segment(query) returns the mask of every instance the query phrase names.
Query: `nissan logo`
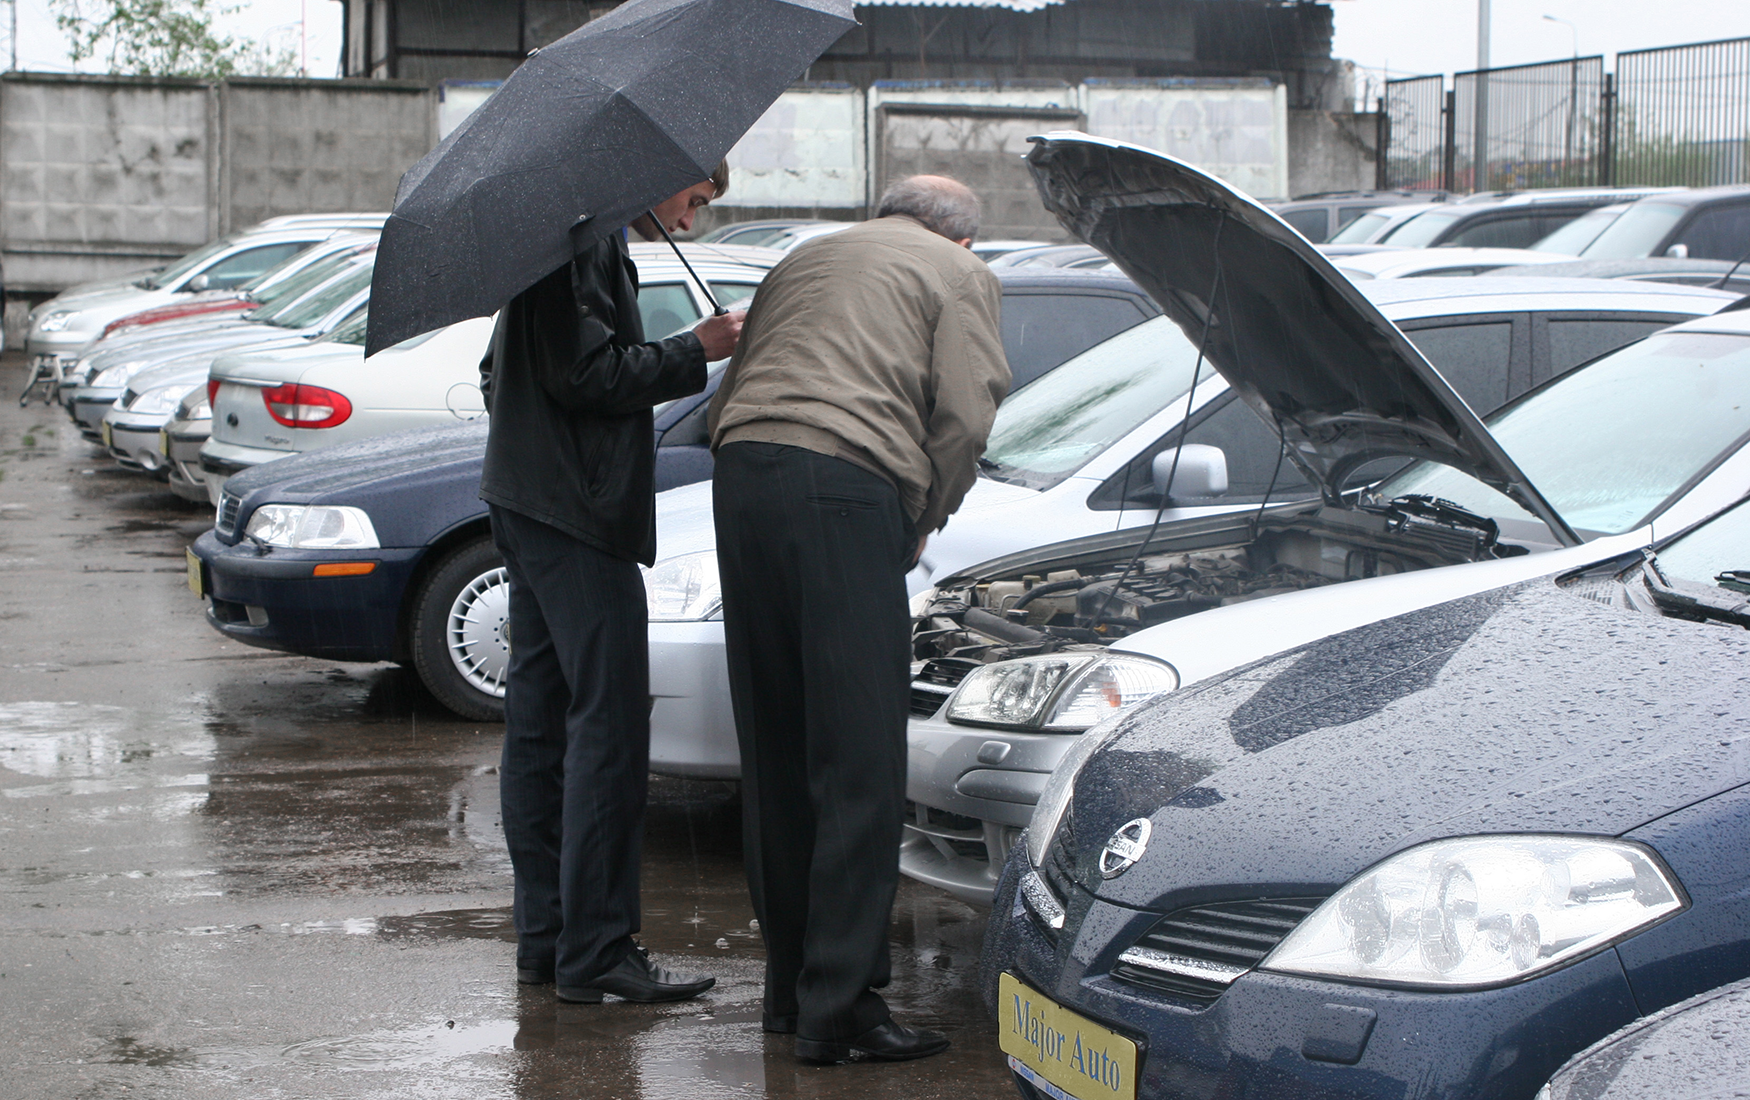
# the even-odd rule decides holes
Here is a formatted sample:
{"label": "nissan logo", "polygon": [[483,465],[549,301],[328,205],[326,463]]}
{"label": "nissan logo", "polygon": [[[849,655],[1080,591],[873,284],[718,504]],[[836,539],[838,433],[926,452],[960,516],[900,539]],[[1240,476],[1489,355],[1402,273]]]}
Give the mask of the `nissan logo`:
{"label": "nissan logo", "polygon": [[1151,821],[1146,818],[1137,818],[1120,827],[1107,842],[1100,856],[1099,868],[1104,879],[1110,879],[1120,875],[1141,859],[1145,852],[1152,830]]}

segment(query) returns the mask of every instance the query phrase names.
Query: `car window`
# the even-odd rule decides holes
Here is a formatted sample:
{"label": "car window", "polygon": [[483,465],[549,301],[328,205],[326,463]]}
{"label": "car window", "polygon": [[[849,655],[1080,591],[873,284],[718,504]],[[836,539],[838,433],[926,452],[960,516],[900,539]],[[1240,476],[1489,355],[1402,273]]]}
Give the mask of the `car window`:
{"label": "car window", "polygon": [[297,301],[359,259],[356,252],[347,250],[316,261],[301,271],[252,296],[260,304],[248,317],[252,320],[265,320],[280,306]]}
{"label": "car window", "polygon": [[[1057,484],[1186,393],[1200,355],[1178,327],[1163,316],[1133,327],[1077,356],[1010,395],[998,411],[985,453],[987,472],[1000,479],[1041,489]],[[1213,368],[1204,359],[1198,382],[1213,376]]]}
{"label": "car window", "polygon": [[[1673,496],[1738,445],[1750,427],[1750,337],[1698,332],[1658,333],[1551,382],[1485,420],[1490,432],[1553,506],[1575,529],[1606,534],[1626,532],[1645,522]],[[1421,462],[1379,487],[1385,498],[1414,493],[1436,496],[1497,518],[1530,519],[1504,496],[1453,469]]]}
{"label": "car window", "polygon": [[[1218,446],[1225,454],[1228,476],[1229,492],[1208,502],[1255,503],[1263,500],[1267,491],[1273,502],[1314,496],[1317,490],[1282,453],[1280,436],[1262,415],[1231,392],[1214,400],[1195,416],[1186,443]],[[1183,434],[1177,427],[1112,476],[1089,499],[1089,506],[1097,511],[1129,506],[1154,508],[1160,501],[1153,488],[1152,467],[1156,455],[1180,444]]]}
{"label": "car window", "polygon": [[1427,247],[1462,216],[1459,212],[1444,210],[1430,210],[1418,214],[1407,219],[1384,236],[1379,243],[1386,243],[1408,247]]}
{"label": "car window", "polygon": [[1577,256],[1620,216],[1625,208],[1619,205],[1595,209],[1565,224],[1529,246],[1532,250],[1572,256]]}
{"label": "car window", "polygon": [[1329,232],[1329,217],[1326,209],[1322,208],[1302,209],[1281,213],[1282,218],[1311,242],[1316,244],[1324,242]]}
{"label": "car window", "polygon": [[1489,218],[1461,228],[1439,243],[1446,245],[1469,247],[1511,248],[1526,248],[1548,234],[1574,220],[1578,213],[1525,212]]}
{"label": "car window", "polygon": [[687,287],[679,283],[660,283],[642,286],[637,294],[646,340],[657,340],[665,338],[697,322],[702,316]]}
{"label": "car window", "polygon": [[322,338],[330,342],[350,344],[363,347],[366,342],[368,319],[368,307],[361,306],[338,324],[331,332]]}
{"label": "car window", "polygon": [[1669,316],[1655,319],[1550,318],[1547,322],[1548,355],[1551,377],[1562,374],[1594,358],[1638,340],[1688,317]]}
{"label": "car window", "polygon": [[234,246],[236,240],[225,236],[189,254],[182,259],[147,277],[136,284],[148,289],[160,289],[178,284],[183,278],[207,265],[212,259]]}
{"label": "car window", "polygon": [[1650,203],[1643,200],[1633,204],[1584,249],[1580,256],[1589,259],[1625,259],[1648,257],[1684,215],[1686,207],[1660,203]]}
{"label": "car window", "polygon": [[1704,584],[1713,584],[1722,572],[1750,571],[1750,502],[1740,504],[1657,550],[1659,568],[1669,576]]}
{"label": "car window", "polygon": [[1485,323],[1449,323],[1426,327],[1405,326],[1407,336],[1472,409],[1484,414],[1499,407],[1510,398],[1510,367],[1512,359],[1513,324],[1509,318]]}
{"label": "car window", "polygon": [[[293,329],[304,329],[316,324],[348,300],[369,288],[374,264],[370,262],[359,262],[350,270],[333,278],[330,282],[302,298],[279,307],[260,319],[277,326]],[[252,318],[264,311],[259,309],[250,314]]]}
{"label": "car window", "polygon": [[1361,215],[1335,234],[1328,243],[1367,243],[1373,234],[1378,231],[1390,221],[1390,215],[1376,211]]}
{"label": "car window", "polygon": [[1750,203],[1704,209],[1686,226],[1680,231],[1674,243],[1685,245],[1689,258],[1699,258],[1735,261],[1742,259],[1750,249]]}
{"label": "car window", "polygon": [[299,242],[268,245],[240,251],[208,267],[201,273],[206,279],[205,289],[231,289],[251,280],[309,247],[309,243]]}
{"label": "car window", "polygon": [[1146,315],[1133,300],[1116,295],[1018,292],[1003,295],[1001,334],[1012,377],[1011,392],[1021,388],[1041,375],[1116,334],[1144,321]]}
{"label": "car window", "polygon": [[717,282],[713,281],[708,284],[713,295],[721,306],[727,309],[745,308],[759,286],[758,282],[747,283],[737,282]]}
{"label": "car window", "polygon": [[1337,225],[1339,229],[1348,225],[1375,207],[1362,205],[1364,206],[1342,206],[1337,209]]}

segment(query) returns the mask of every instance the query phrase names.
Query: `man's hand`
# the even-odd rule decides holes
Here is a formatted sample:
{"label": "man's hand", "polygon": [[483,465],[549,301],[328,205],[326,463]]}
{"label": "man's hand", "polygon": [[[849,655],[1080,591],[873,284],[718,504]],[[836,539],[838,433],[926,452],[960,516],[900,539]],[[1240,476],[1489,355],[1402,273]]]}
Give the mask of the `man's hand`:
{"label": "man's hand", "polygon": [[725,314],[710,316],[704,319],[691,330],[701,340],[708,363],[725,358],[733,353],[739,340],[746,316],[746,310],[731,310]]}

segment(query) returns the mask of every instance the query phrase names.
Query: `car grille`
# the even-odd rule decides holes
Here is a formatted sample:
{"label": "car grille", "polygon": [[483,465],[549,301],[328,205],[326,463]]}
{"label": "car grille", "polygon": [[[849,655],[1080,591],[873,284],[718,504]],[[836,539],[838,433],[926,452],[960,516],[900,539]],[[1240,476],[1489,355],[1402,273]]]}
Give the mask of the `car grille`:
{"label": "car grille", "polygon": [[940,710],[948,697],[965,677],[981,663],[970,658],[935,658],[926,662],[912,682],[910,712],[915,717],[932,717]]}
{"label": "car grille", "polygon": [[1323,898],[1289,898],[1215,904],[1177,910],[1160,919],[1133,947],[1123,953],[1110,974],[1114,979],[1163,991],[1198,1002],[1213,1002],[1234,980],[1255,966],[1322,902]]}
{"label": "car grille", "polygon": [[228,537],[234,534],[241,499],[237,495],[227,492],[223,492],[217,509],[215,527],[220,535]]}

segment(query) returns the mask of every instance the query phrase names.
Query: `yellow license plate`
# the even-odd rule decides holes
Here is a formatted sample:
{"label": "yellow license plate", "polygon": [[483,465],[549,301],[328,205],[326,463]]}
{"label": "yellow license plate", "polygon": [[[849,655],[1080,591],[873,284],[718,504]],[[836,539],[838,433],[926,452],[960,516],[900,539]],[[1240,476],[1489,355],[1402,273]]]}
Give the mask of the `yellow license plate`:
{"label": "yellow license plate", "polygon": [[111,424],[106,421],[100,424],[100,432],[103,443],[106,448],[113,446],[113,428]]}
{"label": "yellow license plate", "polygon": [[203,564],[200,558],[190,549],[186,551],[187,567],[187,581],[189,589],[199,598],[205,598]]}
{"label": "yellow license plate", "polygon": [[169,453],[169,440],[167,430],[161,428],[158,434],[158,449],[159,453],[168,457]]}
{"label": "yellow license plate", "polygon": [[1139,1056],[1137,1043],[1062,1007],[1006,972],[1000,975],[998,1015],[1000,1032],[999,1045],[1023,1075],[1041,1079],[1075,1100],[1135,1100]]}

